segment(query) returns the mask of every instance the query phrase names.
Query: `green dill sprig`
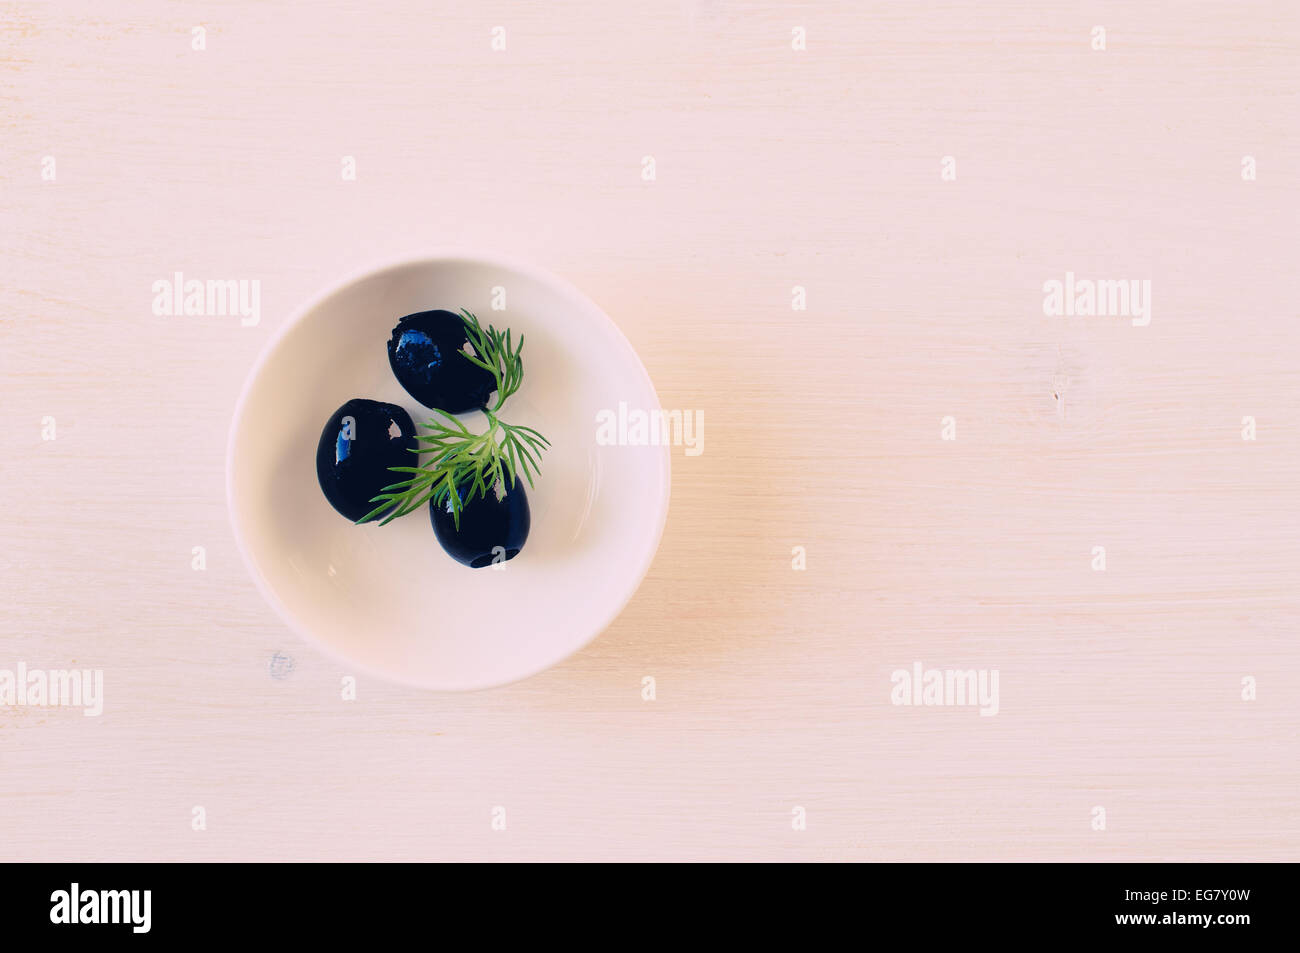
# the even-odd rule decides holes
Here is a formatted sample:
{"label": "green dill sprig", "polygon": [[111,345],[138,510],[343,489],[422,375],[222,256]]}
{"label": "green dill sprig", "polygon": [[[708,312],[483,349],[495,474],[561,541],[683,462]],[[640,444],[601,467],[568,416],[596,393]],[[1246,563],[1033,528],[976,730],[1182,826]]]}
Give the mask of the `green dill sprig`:
{"label": "green dill sprig", "polygon": [[462,308],[461,315],[469,342],[475,353],[461,352],[471,362],[493,374],[496,384],[497,398],[492,410],[500,410],[507,398],[518,390],[523,378],[523,365],[521,354],[524,343],[524,335],[520,336],[516,346],[512,346],[512,336],[509,328],[502,332],[490,325],[484,330],[475,315]]}
{"label": "green dill sprig", "polygon": [[423,426],[427,433],[416,437],[417,447],[411,452],[432,454],[432,459],[420,466],[388,468],[394,473],[408,475],[404,480],[385,487],[370,501],[378,505],[356,522],[363,523],[379,518],[382,526],[431,502],[438,507],[450,502],[456,529],[464,506],[475,497],[512,490],[521,472],[531,489],[539,471],[541,453],[551,445],[539,432],[527,426],[507,424],[496,415],[508,397],[516,392],[522,382],[523,367],[521,357],[523,335],[515,346],[509,329],[501,333],[490,325],[485,331],[472,313],[462,310],[462,318],[474,355],[461,351],[464,357],[495,375],[498,396],[493,408],[481,408],[488,421],[488,430],[474,434],[458,417],[436,408],[433,412],[445,419],[431,418]]}

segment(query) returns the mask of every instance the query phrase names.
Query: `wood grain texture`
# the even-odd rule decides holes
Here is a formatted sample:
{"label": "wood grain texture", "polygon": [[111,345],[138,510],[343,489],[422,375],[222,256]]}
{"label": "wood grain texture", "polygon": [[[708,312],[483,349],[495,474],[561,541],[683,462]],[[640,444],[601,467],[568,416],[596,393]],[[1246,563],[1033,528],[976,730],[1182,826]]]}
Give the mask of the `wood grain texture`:
{"label": "wood grain texture", "polygon": [[[1300,860],[1297,739],[1300,396],[1296,223],[1300,220],[1300,7],[1288,2],[1094,3],[430,3],[136,3],[121,11],[78,1],[0,4],[0,375],[8,441],[0,481],[0,666],[103,668],[105,715],[54,708],[0,708],[0,854],[6,860],[455,859]],[[226,430],[242,382],[268,336],[311,294],[362,264],[445,243],[483,247],[539,261],[573,280],[609,312],[640,352],[666,406],[704,412],[705,454],[674,457],[672,510],[658,559],[631,606],[591,648],[552,670],[505,690],[431,695],[361,680],[357,702],[340,701],[341,670],[281,627],[244,572],[226,520],[223,477]],[[890,673],[913,664],[1000,671],[1000,713],[890,705]],[[262,321],[153,315],[151,283],[174,273],[261,281]],[[1042,283],[1065,276],[1152,281],[1152,322],[1044,316]],[[356,157],[357,181],[341,181],[340,157]],[[207,571],[191,570],[191,547],[207,547]],[[791,310],[792,286],[807,288],[807,311]],[[807,547],[807,571],[791,570],[793,546]],[[1089,48],[1094,25],[1106,26],[1107,50]],[[206,808],[207,831],[191,830],[192,806]],[[1257,678],[1258,700],[1241,700],[1244,676]],[[940,440],[942,417],[955,417],[957,440]]]}

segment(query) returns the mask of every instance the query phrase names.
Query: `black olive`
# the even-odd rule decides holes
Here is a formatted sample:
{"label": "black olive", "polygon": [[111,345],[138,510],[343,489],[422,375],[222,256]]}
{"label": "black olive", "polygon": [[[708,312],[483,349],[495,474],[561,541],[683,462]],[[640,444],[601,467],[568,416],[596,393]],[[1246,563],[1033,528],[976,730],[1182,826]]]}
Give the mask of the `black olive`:
{"label": "black olive", "polygon": [[370,512],[377,505],[370,501],[385,487],[401,482],[410,475],[389,472],[389,466],[417,466],[416,430],[410,415],[400,406],[367,399],[353,399],[345,403],[332,415],[322,431],[316,457],[318,480],[326,498],[337,511],[352,522]]}
{"label": "black olive", "polygon": [[464,353],[468,338],[462,319],[455,313],[443,309],[410,314],[402,318],[393,330],[387,346],[390,364],[397,379],[412,397],[425,406],[456,414],[484,407],[496,386],[494,377],[489,371],[472,363]]}
{"label": "black olive", "polygon": [[436,537],[447,553],[459,562],[472,568],[480,568],[511,559],[519,553],[527,539],[530,527],[530,514],[523,477],[519,475],[513,487],[508,489],[500,499],[491,487],[485,497],[477,495],[462,506],[457,529],[449,499],[438,504],[430,503],[430,517]]}

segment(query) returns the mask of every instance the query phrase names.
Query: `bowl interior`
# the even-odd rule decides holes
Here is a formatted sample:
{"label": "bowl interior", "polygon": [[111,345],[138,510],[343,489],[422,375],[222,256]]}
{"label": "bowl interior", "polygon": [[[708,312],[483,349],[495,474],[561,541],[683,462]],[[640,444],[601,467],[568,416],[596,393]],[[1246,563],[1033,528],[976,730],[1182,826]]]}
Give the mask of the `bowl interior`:
{"label": "bowl interior", "polygon": [[[638,586],[658,547],[668,500],[668,447],[598,445],[596,421],[599,411],[659,407],[649,376],[624,336],[594,304],[555,277],[518,264],[464,258],[435,258],[397,265],[351,282],[310,306],[272,342],[247,384],[231,430],[227,489],[235,534],[260,588],[286,621],[308,638],[362,670],[404,683],[445,690],[482,688],[518,679],[550,666],[580,648],[611,622]],[[502,411],[503,420],[535,427],[553,443],[529,497],[533,528],[521,554],[495,567],[470,569],[453,562],[434,538],[426,507],[388,525],[355,526],[332,509],[319,490],[313,458],[321,430],[332,413],[349,398],[362,397],[403,405],[418,425],[430,416],[396,381],[387,362],[386,341],[398,318],[414,311],[465,307],[487,322],[526,335],[524,384]],[[494,289],[504,289],[506,309],[493,311]],[[461,416],[477,432],[484,424],[480,412]]]}

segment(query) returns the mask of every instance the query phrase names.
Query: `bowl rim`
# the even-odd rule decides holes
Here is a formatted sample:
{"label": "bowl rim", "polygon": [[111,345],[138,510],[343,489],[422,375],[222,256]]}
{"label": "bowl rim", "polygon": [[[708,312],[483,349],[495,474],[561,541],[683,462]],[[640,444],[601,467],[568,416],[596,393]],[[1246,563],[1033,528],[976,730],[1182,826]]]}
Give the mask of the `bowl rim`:
{"label": "bowl rim", "polygon": [[507,679],[471,680],[456,684],[438,685],[384,671],[344,654],[316,637],[284,604],[253,557],[236,515],[234,480],[234,453],[236,440],[253,385],[290,331],[330,298],[364,280],[412,266],[461,262],[507,269],[560,290],[584,304],[607,321],[616,339],[638,369],[656,408],[662,409],[653,381],[631,342],[607,312],[573,283],[546,268],[512,256],[465,246],[451,246],[422,249],[379,259],[319,288],[291,313],[266,341],[245,377],[231,417],[226,444],[225,489],[227,515],[239,554],[261,595],[286,626],[323,655],[383,682],[434,692],[459,692],[480,691],[515,684],[565,662],[588,646],[618,618],[639,589],[658,552],[666,523],[671,493],[671,447],[663,444],[660,455],[658,511],[655,517],[654,544],[646,548],[624,592],[612,603],[612,609],[586,638],[556,658]]}

